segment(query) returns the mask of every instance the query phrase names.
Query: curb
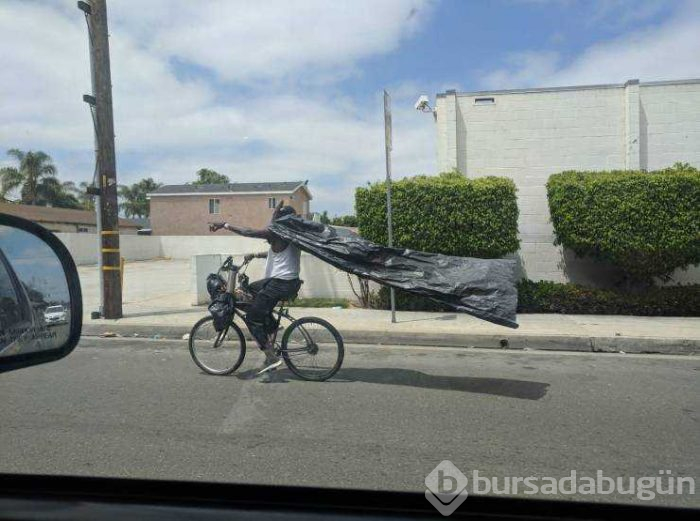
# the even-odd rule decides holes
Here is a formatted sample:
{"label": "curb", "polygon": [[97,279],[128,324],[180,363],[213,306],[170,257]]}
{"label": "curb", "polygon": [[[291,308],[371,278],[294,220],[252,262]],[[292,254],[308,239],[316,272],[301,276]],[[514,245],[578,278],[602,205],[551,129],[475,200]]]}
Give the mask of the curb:
{"label": "curb", "polygon": [[[700,339],[684,339],[640,337],[640,338],[618,336],[610,337],[594,337],[570,335],[534,335],[512,334],[494,335],[449,333],[440,335],[429,333],[417,333],[346,330],[341,332],[345,343],[384,345],[410,345],[419,346],[481,348],[513,350],[526,350],[570,351],[599,353],[615,353],[693,355],[700,354]],[[83,324],[82,336],[98,337],[109,331],[123,337],[182,339],[183,335],[190,333],[191,326],[104,324]],[[245,331],[246,338],[250,340],[249,332]]]}

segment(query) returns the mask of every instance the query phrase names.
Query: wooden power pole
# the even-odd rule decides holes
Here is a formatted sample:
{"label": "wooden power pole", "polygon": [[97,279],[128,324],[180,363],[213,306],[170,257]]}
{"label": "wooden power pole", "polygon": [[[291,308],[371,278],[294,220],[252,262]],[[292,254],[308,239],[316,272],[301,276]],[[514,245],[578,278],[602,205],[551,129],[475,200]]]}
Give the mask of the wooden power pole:
{"label": "wooden power pole", "polygon": [[102,228],[100,241],[102,286],[103,316],[108,319],[122,318],[122,294],[121,287],[117,183],[110,64],[106,0],[88,0],[84,2],[78,2],[78,7],[85,12],[88,24],[95,117],[97,177],[100,201],[99,208]]}

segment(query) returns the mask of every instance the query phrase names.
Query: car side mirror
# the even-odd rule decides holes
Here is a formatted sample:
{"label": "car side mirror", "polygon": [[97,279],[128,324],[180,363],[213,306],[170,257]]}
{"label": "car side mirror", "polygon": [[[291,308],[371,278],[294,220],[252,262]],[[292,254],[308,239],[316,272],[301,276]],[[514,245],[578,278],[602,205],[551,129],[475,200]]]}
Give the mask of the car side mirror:
{"label": "car side mirror", "polygon": [[57,360],[68,355],[77,345],[82,329],[82,301],[80,284],[75,264],[69,252],[59,239],[46,229],[30,221],[0,213],[0,373]]}

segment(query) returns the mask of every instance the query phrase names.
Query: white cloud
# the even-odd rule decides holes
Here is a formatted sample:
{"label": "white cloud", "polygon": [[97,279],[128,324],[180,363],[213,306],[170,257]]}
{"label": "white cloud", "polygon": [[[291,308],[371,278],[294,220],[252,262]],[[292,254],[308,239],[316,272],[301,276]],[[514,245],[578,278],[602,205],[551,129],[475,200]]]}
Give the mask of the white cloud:
{"label": "white cloud", "polygon": [[300,77],[332,74],[344,75],[359,59],[395,50],[402,40],[413,35],[432,8],[429,0],[354,0],[350,2],[329,2],[325,0],[310,0],[290,2],[286,0],[217,0],[206,2],[171,2],[160,0],[146,3],[134,0],[115,4],[113,19],[136,35],[153,51],[163,56],[172,57],[207,68],[227,82],[244,82],[280,78],[295,73]]}
{"label": "white cloud", "polygon": [[[358,182],[383,177],[384,156],[380,96],[372,107],[317,87],[357,73],[359,60],[395,50],[403,39],[412,36],[431,11],[431,2],[420,0],[392,0],[376,3],[280,2],[136,2],[124,1],[109,3],[110,39],[117,157],[120,182],[127,183],[149,175],[167,183],[189,181],[198,167],[211,166],[238,180],[280,179],[310,179],[311,187],[318,186],[316,208],[333,205],[341,212],[352,207],[352,191]],[[81,180],[92,177],[93,132],[88,109],[81,99],[90,89],[87,35],[84,19],[73,3],[37,3],[5,1],[0,4],[0,69],[0,97],[10,101],[0,104],[0,148],[43,149],[55,157],[62,178]],[[396,110],[395,171],[428,171],[434,155],[432,124],[408,111],[405,118]],[[239,83],[257,82],[257,87],[245,86],[245,96],[231,94]]]}
{"label": "white cloud", "polygon": [[483,76],[481,82],[483,87],[490,89],[504,89],[525,86],[538,86],[551,85],[543,80],[549,78],[556,74],[560,58],[559,53],[552,51],[524,51],[510,54],[505,58],[506,66],[490,72]]}
{"label": "white cloud", "polygon": [[648,21],[652,19],[669,6],[668,0],[597,0],[591,16],[585,21],[588,26],[603,24],[607,27],[615,28],[619,29],[635,23]]}
{"label": "white cloud", "polygon": [[[195,149],[191,153],[169,157],[159,151],[154,154],[144,153],[145,170],[157,178],[173,183],[190,180],[194,171],[204,165],[225,173],[238,182],[266,179],[309,180],[314,199],[313,208],[327,209],[334,214],[352,210],[354,189],[368,181],[382,180],[385,176],[383,119],[381,93],[377,93],[373,100],[373,107],[358,107],[347,104],[341,108],[333,106],[328,100],[310,104],[308,99],[283,95],[272,100],[260,100],[246,109],[244,120],[255,121],[244,130],[249,139],[233,147],[222,146],[217,148]],[[396,103],[393,110],[394,134],[393,169],[394,177],[434,172],[434,129],[432,117],[414,111],[411,103]],[[246,152],[246,147],[261,147],[265,149],[258,153]]]}
{"label": "white cloud", "polygon": [[564,61],[560,54],[551,50],[539,51],[529,51],[513,54],[507,57],[505,66],[485,74],[482,81],[482,88],[506,88],[607,83],[617,83],[636,78],[645,81],[692,78],[700,76],[700,3],[687,3],[678,14],[663,24],[630,33],[613,40],[594,45],[568,62]]}

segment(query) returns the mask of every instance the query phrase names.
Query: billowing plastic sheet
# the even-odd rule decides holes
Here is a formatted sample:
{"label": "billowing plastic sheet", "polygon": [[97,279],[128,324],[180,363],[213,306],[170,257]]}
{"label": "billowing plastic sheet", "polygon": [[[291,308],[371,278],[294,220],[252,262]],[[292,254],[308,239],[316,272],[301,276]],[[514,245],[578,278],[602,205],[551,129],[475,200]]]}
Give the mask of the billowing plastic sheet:
{"label": "billowing plastic sheet", "polygon": [[269,224],[269,230],[278,237],[291,242],[301,249],[346,272],[389,286],[428,297],[481,319],[512,328],[517,328],[516,317],[517,298],[515,261],[504,259],[484,259],[460,257],[381,246],[359,237],[348,230],[306,220],[290,214]]}

